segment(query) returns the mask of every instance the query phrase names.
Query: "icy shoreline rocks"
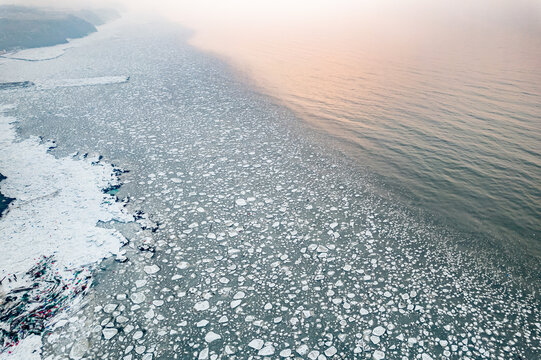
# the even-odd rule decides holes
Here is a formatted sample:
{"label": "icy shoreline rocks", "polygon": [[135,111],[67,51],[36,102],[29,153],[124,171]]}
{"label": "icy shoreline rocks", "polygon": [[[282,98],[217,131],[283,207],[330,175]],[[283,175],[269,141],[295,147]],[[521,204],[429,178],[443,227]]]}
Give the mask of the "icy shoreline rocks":
{"label": "icy shoreline rocks", "polygon": [[[0,147],[3,153],[0,157],[0,167],[7,178],[0,183],[1,192],[6,195],[15,198],[8,210],[0,220],[0,232],[2,236],[2,256],[0,260],[0,277],[16,275],[21,281],[25,281],[25,273],[37,264],[40,259],[55,259],[48,262],[52,267],[48,271],[57,273],[67,282],[63,296],[75,297],[77,293],[69,293],[74,287],[70,282],[79,283],[80,279],[76,275],[101,259],[117,253],[125,240],[121,234],[113,229],[97,226],[97,222],[119,221],[124,223],[134,219],[123,210],[121,203],[115,202],[113,195],[105,194],[102,190],[118,183],[112,166],[101,162],[98,158],[56,158],[47,151],[54,144],[44,143],[34,137],[21,141],[17,139],[14,124],[16,119],[5,114],[14,107],[0,105]],[[48,296],[62,296],[58,294],[48,294],[45,287],[41,299],[46,300]],[[7,281],[2,286],[2,290],[8,292],[9,288]],[[77,291],[84,293],[86,286]],[[47,286],[45,282],[38,286]],[[110,331],[103,335],[110,336]]]}

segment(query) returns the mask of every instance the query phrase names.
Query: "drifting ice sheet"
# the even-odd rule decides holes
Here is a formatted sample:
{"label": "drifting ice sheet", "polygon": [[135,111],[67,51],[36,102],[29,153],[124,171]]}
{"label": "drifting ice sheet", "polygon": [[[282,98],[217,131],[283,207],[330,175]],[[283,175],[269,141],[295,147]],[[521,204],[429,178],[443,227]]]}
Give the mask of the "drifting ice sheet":
{"label": "drifting ice sheet", "polygon": [[105,194],[100,190],[115,182],[112,166],[99,163],[93,165],[90,159],[78,160],[71,158],[57,159],[46,151],[49,145],[40,143],[36,137],[15,143],[15,131],[10,123],[16,120],[0,114],[0,147],[4,150],[0,159],[0,166],[7,179],[0,183],[2,193],[15,199],[0,222],[0,231],[3,235],[3,255],[0,261],[0,268],[3,273],[14,273],[27,271],[39,256],[54,254],[58,262],[67,267],[75,267],[92,263],[112,253],[116,253],[121,243],[121,235],[114,230],[97,227],[96,223],[100,221],[106,222],[111,220],[126,221],[131,220],[109,194]]}
{"label": "drifting ice sheet", "polygon": [[[15,198],[8,210],[0,220],[0,234],[2,234],[2,255],[0,259],[0,278],[16,274],[20,281],[0,285],[0,292],[8,293],[13,286],[20,286],[25,273],[30,269],[44,256],[54,256],[56,270],[67,279],[75,278],[74,274],[85,265],[93,264],[104,257],[117,253],[124,239],[116,230],[98,227],[96,223],[114,220],[126,222],[132,220],[110,194],[106,194],[101,190],[117,182],[112,166],[87,159],[57,158],[47,152],[49,144],[43,144],[35,137],[16,143],[16,134],[12,123],[16,119],[3,115],[10,107],[0,105],[0,167],[7,178],[0,183],[1,192],[7,196]],[[14,353],[8,358],[21,358],[16,354],[25,352],[25,359],[39,358],[39,354],[34,352],[40,336],[28,336],[18,347],[9,349]],[[5,351],[0,357],[0,360],[9,355]],[[29,352],[24,349],[35,349]]]}
{"label": "drifting ice sheet", "polygon": [[5,58],[14,60],[33,61],[42,61],[55,59],[63,55],[67,49],[71,47],[71,44],[61,44],[55,46],[35,48],[26,49],[15,52],[9,53],[2,56]]}
{"label": "drifting ice sheet", "polygon": [[123,83],[127,82],[129,80],[129,76],[105,76],[101,77],[96,77],[73,79],[60,79],[54,80],[36,81],[35,83],[38,88],[45,89],[50,89],[60,87],[92,86],[93,85],[103,85]]}

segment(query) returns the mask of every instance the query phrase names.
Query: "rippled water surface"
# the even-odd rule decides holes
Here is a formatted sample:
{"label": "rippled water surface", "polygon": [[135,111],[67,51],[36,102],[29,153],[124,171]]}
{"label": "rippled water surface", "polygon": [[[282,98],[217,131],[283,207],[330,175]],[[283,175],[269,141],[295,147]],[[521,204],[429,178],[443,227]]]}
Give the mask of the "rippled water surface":
{"label": "rippled water surface", "polygon": [[226,57],[264,92],[272,94],[290,107],[310,126],[331,137],[346,156],[380,176],[385,183],[420,209],[439,214],[463,230],[485,233],[499,245],[510,244],[541,256],[541,31],[541,10],[522,1],[508,8],[501,2],[492,3],[490,7],[480,8],[457,2],[447,8],[412,2],[407,7],[398,5],[376,8],[347,5],[326,14],[299,13],[273,21],[263,16],[260,23],[242,18],[235,24],[194,24],[196,30],[192,43]]}
{"label": "rippled water surface", "polygon": [[[295,112],[312,111],[314,121],[301,121],[288,109],[273,99],[253,91],[226,63],[186,43],[190,34],[175,24],[126,19],[102,27],[99,32],[74,43],[62,56],[49,61],[23,62],[8,60],[0,64],[7,81],[28,81],[49,86],[0,91],[0,104],[13,104],[6,113],[21,140],[33,135],[57,141],[50,156],[96,159],[123,169],[118,174],[122,186],[107,190],[139,221],[134,224],[101,221],[97,226],[117,228],[127,239],[118,256],[104,260],[89,275],[93,283],[79,303],[56,316],[37,335],[45,359],[262,359],[266,358],[339,359],[537,359],[541,353],[541,329],[539,263],[523,251],[516,256],[479,243],[479,237],[428,218],[393,195],[432,188],[434,200],[422,190],[423,202],[439,203],[452,214],[468,214],[465,194],[452,203],[450,185],[435,187],[434,179],[465,161],[467,155],[477,159],[481,152],[456,151],[459,144],[465,148],[484,147],[478,133],[515,143],[498,154],[532,154],[529,167],[516,165],[536,190],[535,119],[517,120],[511,130],[524,135],[522,141],[515,141],[474,121],[439,121],[438,98],[464,90],[466,81],[475,82],[473,76],[449,77],[440,71],[430,78],[425,72],[368,58],[365,73],[346,85],[350,68],[338,63],[334,75],[345,69],[341,79],[322,87],[318,77],[306,87],[304,98],[296,87],[306,83],[294,79],[311,78],[315,62],[284,64],[292,76],[279,87],[296,96]],[[537,94],[533,71],[529,95],[516,97],[517,107],[535,115],[535,104],[521,104]],[[454,107],[448,99],[449,114],[479,105],[469,97],[458,97]],[[516,219],[509,211],[486,209],[471,199],[476,208]],[[404,187],[404,191],[390,191],[378,178]],[[66,234],[64,225],[57,223],[55,236]],[[416,183],[409,174],[429,174]],[[471,179],[471,192],[484,187]],[[507,103],[491,111],[510,111]],[[488,153],[482,156],[494,164],[499,162]],[[334,103],[323,106],[325,92]],[[522,203],[535,204],[534,198],[523,197]],[[430,91],[438,81],[440,92]],[[415,94],[424,94],[425,106]],[[305,123],[322,132],[316,135]],[[328,144],[329,134],[339,139]],[[521,214],[536,215],[521,208]]]}

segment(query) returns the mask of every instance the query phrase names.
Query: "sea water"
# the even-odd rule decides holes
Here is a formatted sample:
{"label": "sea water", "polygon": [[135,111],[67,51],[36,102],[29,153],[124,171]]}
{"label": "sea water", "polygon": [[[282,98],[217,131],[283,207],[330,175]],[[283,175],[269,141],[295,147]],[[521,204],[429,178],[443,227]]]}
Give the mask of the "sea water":
{"label": "sea water", "polygon": [[294,113],[271,98],[258,93],[222,61],[187,44],[188,32],[172,24],[118,22],[104,27],[55,59],[35,62],[3,61],[1,68],[11,81],[60,82],[64,79],[84,79],[129,76],[129,81],[107,83],[78,81],[77,86],[8,90],[0,93],[0,102],[15,104],[9,115],[15,119],[20,139],[33,135],[56,140],[57,147],[49,152],[59,158],[87,153],[104,156],[102,161],[128,171],[119,176],[123,184],[115,195],[135,217],[147,219],[135,230],[118,223],[96,224],[101,227],[115,227],[129,241],[120,258],[103,260],[93,272],[93,285],[82,305],[53,318],[43,334],[43,359],[86,358],[200,359],[264,357],[343,358],[501,359],[517,356],[527,359],[539,357],[541,329],[538,268],[537,259],[524,253],[503,253],[467,232],[434,219],[399,199],[358,158],[355,162],[307,128]]}

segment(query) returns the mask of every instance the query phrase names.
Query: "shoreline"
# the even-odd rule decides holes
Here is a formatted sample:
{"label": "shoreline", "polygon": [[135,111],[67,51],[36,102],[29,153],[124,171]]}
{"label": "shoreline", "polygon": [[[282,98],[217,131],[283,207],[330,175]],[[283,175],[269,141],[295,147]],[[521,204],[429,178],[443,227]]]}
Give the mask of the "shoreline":
{"label": "shoreline", "polygon": [[1,145],[3,150],[0,166],[7,176],[0,184],[3,193],[13,198],[8,211],[0,219],[0,230],[5,236],[3,242],[3,257],[0,264],[2,282],[0,288],[2,295],[1,316],[7,319],[2,328],[2,354],[21,351],[28,352],[25,346],[12,348],[32,333],[45,331],[46,327],[67,309],[78,303],[87,292],[92,282],[92,270],[101,259],[116,254],[120,256],[120,248],[128,241],[115,230],[97,227],[98,223],[112,221],[129,222],[134,220],[113,197],[102,190],[121,185],[112,166],[101,163],[98,158],[91,159],[86,157],[56,158],[48,152],[54,145],[50,142],[42,142],[35,137],[18,142],[13,125],[15,119],[4,114],[14,107],[2,106],[0,110]]}
{"label": "shoreline", "polygon": [[239,63],[228,54],[222,53],[217,50],[205,47],[189,38],[186,41],[189,46],[226,65],[227,71],[235,80],[263,101],[284,109],[286,114],[294,121],[282,124],[302,136],[304,144],[318,149],[321,153],[328,153],[333,162],[339,163],[341,167],[353,169],[350,177],[362,176],[366,185],[379,196],[387,201],[396,203],[413,217],[418,217],[435,228],[440,228],[456,240],[453,245],[457,250],[472,254],[482,255],[484,260],[496,269],[508,268],[508,276],[518,277],[522,285],[539,293],[540,288],[536,274],[541,271],[541,248],[532,249],[530,241],[535,241],[535,235],[518,239],[508,233],[504,235],[495,233],[485,228],[474,227],[474,223],[464,223],[460,217],[450,217],[447,213],[422,206],[413,200],[413,194],[403,192],[408,190],[401,184],[358,160],[353,154],[359,155],[358,149],[352,150],[356,144],[338,136],[313,123],[300,111],[290,104],[285,98],[262,82],[258,80],[252,69],[242,68]]}

